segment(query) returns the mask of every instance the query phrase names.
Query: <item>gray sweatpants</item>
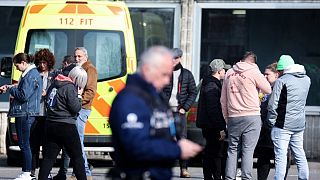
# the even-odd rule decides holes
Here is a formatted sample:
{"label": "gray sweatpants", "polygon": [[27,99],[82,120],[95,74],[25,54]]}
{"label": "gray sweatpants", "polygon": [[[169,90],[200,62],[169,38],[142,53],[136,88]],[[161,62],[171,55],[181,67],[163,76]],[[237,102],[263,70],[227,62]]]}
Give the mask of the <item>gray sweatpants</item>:
{"label": "gray sweatpants", "polygon": [[237,153],[238,155],[238,147],[241,148],[242,153],[241,162],[242,178],[243,180],[252,179],[253,159],[253,154],[259,137],[262,124],[260,115],[253,116],[249,116],[233,117],[228,118],[228,124],[227,122],[228,131],[229,145],[228,150],[228,154],[226,166],[226,180],[232,180],[236,179],[237,160],[238,160]]}

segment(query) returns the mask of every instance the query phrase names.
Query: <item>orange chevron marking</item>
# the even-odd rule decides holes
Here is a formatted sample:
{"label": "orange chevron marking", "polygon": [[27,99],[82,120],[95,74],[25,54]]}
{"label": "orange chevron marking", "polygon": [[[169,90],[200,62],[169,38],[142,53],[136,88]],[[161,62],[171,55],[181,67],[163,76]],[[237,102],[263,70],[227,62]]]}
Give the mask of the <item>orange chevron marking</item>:
{"label": "orange chevron marking", "polygon": [[78,5],[78,13],[81,14],[94,14],[94,12],[86,5]]}
{"label": "orange chevron marking", "polygon": [[114,90],[118,93],[125,87],[125,83],[121,80],[114,80],[116,81],[112,81],[108,82],[109,85],[113,87]]}
{"label": "orange chevron marking", "polygon": [[113,14],[118,15],[124,10],[119,7],[111,6],[106,6],[110,9],[108,10],[111,10]]}
{"label": "orange chevron marking", "polygon": [[67,5],[58,13],[76,13],[76,5]]}
{"label": "orange chevron marking", "polygon": [[46,6],[48,5],[45,4],[43,5],[35,5],[31,7],[30,11],[31,15],[33,13],[38,13]]}
{"label": "orange chevron marking", "polygon": [[87,121],[86,124],[85,129],[85,133],[99,134],[98,133],[100,132],[98,131],[97,130],[90,122],[91,121]]}
{"label": "orange chevron marking", "polygon": [[93,107],[97,110],[100,115],[101,113],[101,116],[105,117],[109,116],[110,112],[110,108],[111,108],[109,104],[102,98],[98,99],[100,95],[97,92],[93,100]]}

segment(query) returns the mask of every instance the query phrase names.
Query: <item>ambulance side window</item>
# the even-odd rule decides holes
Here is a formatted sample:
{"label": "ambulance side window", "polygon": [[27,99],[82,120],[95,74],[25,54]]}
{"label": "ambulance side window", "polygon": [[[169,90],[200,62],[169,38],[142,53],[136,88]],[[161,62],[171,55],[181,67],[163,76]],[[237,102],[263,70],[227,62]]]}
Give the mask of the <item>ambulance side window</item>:
{"label": "ambulance side window", "polygon": [[119,32],[109,31],[111,32],[90,32],[85,35],[83,39],[84,46],[90,52],[89,57],[92,60],[96,67],[98,72],[98,80],[104,80],[117,77],[124,73],[124,68],[125,60],[122,54],[124,44],[123,41],[122,34]]}

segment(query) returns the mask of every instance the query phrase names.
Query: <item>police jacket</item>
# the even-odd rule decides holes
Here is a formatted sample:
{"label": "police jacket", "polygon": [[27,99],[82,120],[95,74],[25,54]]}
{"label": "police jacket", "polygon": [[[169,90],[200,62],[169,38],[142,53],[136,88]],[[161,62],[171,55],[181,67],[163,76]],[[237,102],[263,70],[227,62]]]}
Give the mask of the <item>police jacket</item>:
{"label": "police jacket", "polygon": [[30,116],[37,116],[39,115],[40,107],[40,102],[42,91],[42,80],[38,71],[35,66],[36,65],[30,65],[22,75],[17,86],[10,88],[9,92],[12,97],[14,98],[10,106],[10,111],[9,109],[8,117],[20,117],[29,115]]}
{"label": "police jacket", "polygon": [[197,117],[196,125],[200,128],[212,128],[218,131],[221,131],[226,129],[226,123],[223,117],[220,100],[221,95],[221,91],[222,85],[221,81],[214,77],[210,75],[208,75],[203,79],[200,92],[200,96],[198,104]]}
{"label": "police jacket", "polygon": [[[172,116],[168,118],[168,106],[165,105],[154,87],[143,79],[139,74],[128,75],[126,87],[117,95],[112,105],[110,116],[110,123],[113,134],[112,137],[113,143],[115,150],[115,159],[116,165],[126,173],[130,175],[139,174],[146,172],[150,173],[151,178],[156,179],[170,179],[172,175],[171,168],[174,164],[176,159],[180,158],[181,150],[177,144],[173,139],[174,135],[174,128]],[[154,106],[152,101],[157,101],[162,103],[158,103]]]}
{"label": "police jacket", "polygon": [[308,93],[311,82],[309,77],[306,75],[306,71],[302,65],[295,64],[290,66],[284,70],[284,75],[277,79],[273,87],[273,89],[268,105],[268,119],[272,125],[279,128],[291,131],[299,132],[305,129],[305,106]]}
{"label": "police jacket", "polygon": [[[175,70],[181,69],[181,73],[179,77],[178,78],[178,90],[177,94],[178,108],[179,109],[183,108],[187,112],[191,107],[195,100],[197,95],[197,92],[194,78],[191,72],[187,69],[183,68],[181,64],[177,64],[179,65],[176,65]],[[173,79],[171,78],[170,84],[166,86],[163,90],[163,94],[166,101],[169,102],[170,97],[173,89]]]}

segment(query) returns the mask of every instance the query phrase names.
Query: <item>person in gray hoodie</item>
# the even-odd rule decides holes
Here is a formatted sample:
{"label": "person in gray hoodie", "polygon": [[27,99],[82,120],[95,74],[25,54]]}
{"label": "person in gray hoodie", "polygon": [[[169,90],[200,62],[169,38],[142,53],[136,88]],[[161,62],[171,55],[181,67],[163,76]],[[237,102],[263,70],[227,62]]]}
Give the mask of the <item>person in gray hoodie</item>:
{"label": "person in gray hoodie", "polygon": [[268,105],[268,119],[273,126],[271,133],[271,137],[274,145],[275,157],[275,173],[274,180],[283,180],[285,176],[287,160],[287,150],[289,145],[295,158],[298,169],[298,180],[307,180],[309,177],[309,172],[308,165],[303,146],[303,135],[305,127],[305,109],[306,101],[309,89],[311,83],[310,79],[306,74],[304,66],[297,64],[293,64],[294,62],[291,56],[287,55],[282,55],[278,63],[278,70],[282,76],[276,80]]}

